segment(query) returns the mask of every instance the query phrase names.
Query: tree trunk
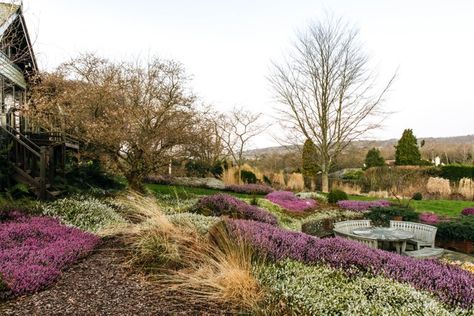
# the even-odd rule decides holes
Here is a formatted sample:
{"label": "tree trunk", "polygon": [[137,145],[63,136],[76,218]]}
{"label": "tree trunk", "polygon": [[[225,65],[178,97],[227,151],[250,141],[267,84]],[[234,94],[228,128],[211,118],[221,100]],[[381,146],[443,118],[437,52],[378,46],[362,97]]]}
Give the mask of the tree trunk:
{"label": "tree trunk", "polygon": [[241,167],[242,166],[238,165],[238,183],[239,185],[242,184],[241,173]]}
{"label": "tree trunk", "polygon": [[329,192],[329,184],[328,173],[327,171],[323,171],[322,174],[322,192],[327,193]]}
{"label": "tree trunk", "polygon": [[137,174],[127,174],[126,177],[128,182],[129,188],[135,191],[140,192],[144,192],[144,186],[141,177],[136,175]]}

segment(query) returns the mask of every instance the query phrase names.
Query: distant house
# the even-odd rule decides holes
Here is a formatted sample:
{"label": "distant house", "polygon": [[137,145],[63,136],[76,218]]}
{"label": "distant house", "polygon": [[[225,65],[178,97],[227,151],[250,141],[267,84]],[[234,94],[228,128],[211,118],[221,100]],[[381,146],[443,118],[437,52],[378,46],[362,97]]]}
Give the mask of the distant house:
{"label": "distant house", "polygon": [[4,151],[8,151],[8,156],[13,165],[17,181],[23,182],[31,186],[40,198],[45,198],[52,193],[47,190],[52,187],[55,177],[64,171],[66,149],[78,150],[78,144],[60,133],[48,133],[31,125],[21,112],[28,99],[28,90],[38,73],[37,64],[22,11],[22,6],[9,3],[0,3],[0,146]]}

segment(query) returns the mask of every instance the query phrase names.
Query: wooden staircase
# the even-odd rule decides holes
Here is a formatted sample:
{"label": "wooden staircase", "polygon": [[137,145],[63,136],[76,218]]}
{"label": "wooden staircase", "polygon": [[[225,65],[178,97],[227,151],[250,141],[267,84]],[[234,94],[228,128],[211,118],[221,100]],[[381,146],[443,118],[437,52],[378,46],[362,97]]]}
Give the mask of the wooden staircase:
{"label": "wooden staircase", "polygon": [[59,133],[29,133],[25,135],[8,125],[0,126],[0,146],[9,150],[9,159],[13,165],[15,173],[15,180],[30,186],[36,194],[39,199],[46,199],[55,195],[55,192],[51,191],[58,168],[64,172],[65,158],[65,151],[69,148],[77,150],[79,146],[78,142],[72,139],[67,139]]}

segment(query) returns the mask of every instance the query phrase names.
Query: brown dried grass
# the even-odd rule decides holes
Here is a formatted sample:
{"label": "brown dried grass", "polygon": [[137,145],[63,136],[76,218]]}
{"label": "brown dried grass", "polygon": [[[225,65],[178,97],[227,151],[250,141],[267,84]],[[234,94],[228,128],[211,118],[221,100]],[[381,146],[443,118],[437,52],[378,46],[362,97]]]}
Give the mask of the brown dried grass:
{"label": "brown dried grass", "polygon": [[437,195],[443,198],[449,198],[451,194],[451,188],[449,180],[437,177],[430,177],[426,185],[426,190],[428,193]]}
{"label": "brown dried grass", "polygon": [[286,187],[292,190],[297,191],[303,191],[304,189],[304,179],[302,174],[300,173],[293,173],[289,175],[288,180],[286,184]]}
{"label": "brown dried grass", "polygon": [[250,310],[262,300],[263,292],[252,273],[254,264],[260,264],[255,258],[252,248],[240,240],[232,240],[222,223],[215,226],[209,236],[203,236],[190,227],[173,225],[160,210],[158,205],[154,199],[135,195],[124,198],[121,203],[128,206],[134,213],[139,223],[122,230],[123,239],[129,246],[131,250],[130,264],[147,272],[153,281],[162,284],[160,288],[175,291],[180,295],[186,295],[191,300],[203,300],[217,302],[238,310]]}

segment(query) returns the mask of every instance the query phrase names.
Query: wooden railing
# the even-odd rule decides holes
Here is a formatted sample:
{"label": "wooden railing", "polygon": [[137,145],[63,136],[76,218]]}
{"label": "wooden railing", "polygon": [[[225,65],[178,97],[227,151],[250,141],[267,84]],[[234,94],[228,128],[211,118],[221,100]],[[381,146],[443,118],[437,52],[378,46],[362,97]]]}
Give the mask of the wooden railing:
{"label": "wooden railing", "polygon": [[19,176],[32,185],[37,189],[38,198],[45,199],[47,191],[46,190],[48,182],[47,171],[48,152],[46,146],[38,146],[15,130],[6,126],[0,126],[0,133],[2,133],[6,141],[5,145],[9,146],[9,158]]}

